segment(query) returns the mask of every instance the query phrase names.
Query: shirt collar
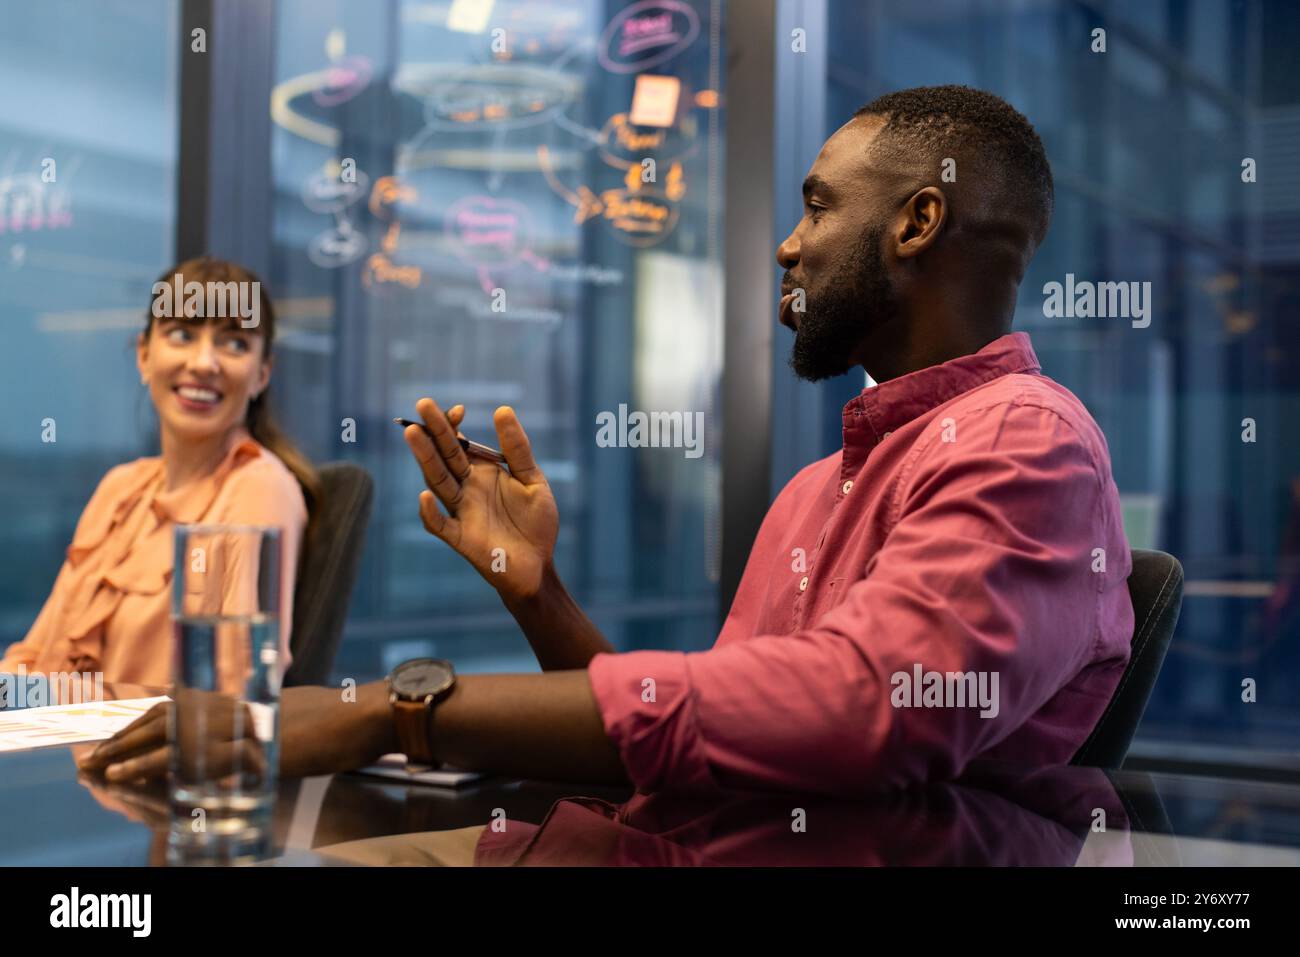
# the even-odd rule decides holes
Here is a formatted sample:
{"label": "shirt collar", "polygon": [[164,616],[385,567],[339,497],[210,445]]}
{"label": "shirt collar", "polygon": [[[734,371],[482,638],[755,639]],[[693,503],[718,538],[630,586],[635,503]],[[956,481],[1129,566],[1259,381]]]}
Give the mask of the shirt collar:
{"label": "shirt collar", "polygon": [[954,397],[1001,376],[1018,373],[1040,374],[1041,367],[1026,332],[1018,331],[994,339],[975,353],[962,356],[868,387],[846,404],[843,409],[845,446],[849,446],[851,432],[874,444],[890,432]]}

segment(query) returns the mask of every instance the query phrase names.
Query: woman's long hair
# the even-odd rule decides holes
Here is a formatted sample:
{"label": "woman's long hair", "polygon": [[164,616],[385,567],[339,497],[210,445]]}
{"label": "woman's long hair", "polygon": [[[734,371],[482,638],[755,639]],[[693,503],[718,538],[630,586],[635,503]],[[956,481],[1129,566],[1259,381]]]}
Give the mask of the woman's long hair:
{"label": "woman's long hair", "polygon": [[[254,439],[277,456],[297,479],[306,500],[309,519],[304,540],[311,538],[322,497],[321,479],[310,461],[278,427],[270,410],[267,390],[250,400],[244,425]],[[259,297],[259,316],[258,329],[263,339],[263,361],[270,359],[275,334],[276,318],[270,295],[265,284],[251,271],[233,262],[210,256],[201,256],[178,264],[159,277],[157,282],[171,285],[175,275],[180,274],[182,282],[258,283]],[[151,299],[144,334],[147,339],[152,331],[154,319]],[[180,303],[175,303],[176,310],[180,312]]]}

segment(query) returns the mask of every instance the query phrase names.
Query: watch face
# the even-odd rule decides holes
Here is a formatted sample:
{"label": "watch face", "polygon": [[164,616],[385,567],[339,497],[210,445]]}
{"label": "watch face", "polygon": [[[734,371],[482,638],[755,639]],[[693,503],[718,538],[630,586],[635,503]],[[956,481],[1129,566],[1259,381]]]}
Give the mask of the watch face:
{"label": "watch face", "polygon": [[452,684],[454,673],[449,663],[436,659],[427,658],[408,661],[398,666],[392,674],[391,683],[392,690],[403,697],[414,698],[421,698],[444,691]]}

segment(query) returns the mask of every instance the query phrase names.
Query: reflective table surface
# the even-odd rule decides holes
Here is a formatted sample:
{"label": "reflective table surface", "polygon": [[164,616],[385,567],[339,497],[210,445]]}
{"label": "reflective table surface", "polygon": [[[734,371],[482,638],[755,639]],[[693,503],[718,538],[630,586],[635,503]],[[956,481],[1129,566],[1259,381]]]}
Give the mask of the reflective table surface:
{"label": "reflective table surface", "polygon": [[[280,783],[274,823],[275,863],[313,865],[372,863],[451,863],[483,865],[710,865],[817,866],[926,865],[1171,866],[1300,864],[1300,785],[1065,767],[1028,770],[1001,764],[976,763],[961,780],[848,800],[808,795],[720,793],[707,795],[633,794],[628,790],[493,778],[453,791],[349,773]],[[0,866],[150,865],[164,863],[169,812],[166,789],[112,786],[79,774],[71,747],[0,754]],[[457,834],[447,851],[433,832]]]}

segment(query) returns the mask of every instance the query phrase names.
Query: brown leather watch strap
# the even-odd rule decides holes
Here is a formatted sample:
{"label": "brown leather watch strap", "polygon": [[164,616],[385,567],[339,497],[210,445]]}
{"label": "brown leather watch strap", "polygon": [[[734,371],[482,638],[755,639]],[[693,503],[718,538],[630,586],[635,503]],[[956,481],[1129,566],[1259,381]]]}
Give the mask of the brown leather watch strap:
{"label": "brown leather watch strap", "polygon": [[429,721],[432,702],[404,700],[392,694],[390,701],[393,711],[395,726],[398,742],[407,758],[408,763],[432,766],[435,762],[430,745],[429,737]]}

